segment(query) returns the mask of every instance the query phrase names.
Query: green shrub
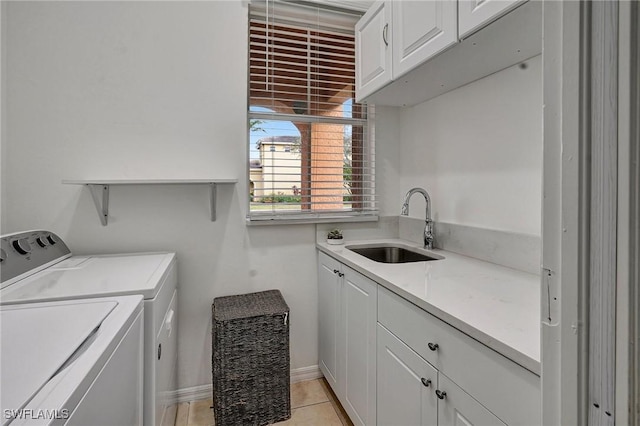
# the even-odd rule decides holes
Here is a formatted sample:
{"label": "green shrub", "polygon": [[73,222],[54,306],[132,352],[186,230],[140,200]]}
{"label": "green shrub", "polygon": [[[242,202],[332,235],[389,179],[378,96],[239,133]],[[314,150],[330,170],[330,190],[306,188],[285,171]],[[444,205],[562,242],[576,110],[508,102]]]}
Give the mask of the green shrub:
{"label": "green shrub", "polygon": [[270,194],[261,198],[260,197],[260,202],[265,203],[301,203],[301,196],[287,195],[282,192],[278,192],[277,194],[273,193]]}

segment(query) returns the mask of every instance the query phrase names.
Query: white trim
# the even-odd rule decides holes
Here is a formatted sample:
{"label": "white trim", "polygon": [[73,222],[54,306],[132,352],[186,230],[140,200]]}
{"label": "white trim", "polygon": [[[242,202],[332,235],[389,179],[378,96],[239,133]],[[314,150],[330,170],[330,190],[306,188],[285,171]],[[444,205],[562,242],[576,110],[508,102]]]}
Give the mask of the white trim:
{"label": "white trim", "polygon": [[[180,389],[169,394],[169,401],[176,403],[180,403],[196,401],[210,398],[212,395],[212,384],[206,384],[208,385],[203,385]],[[290,382],[293,383],[321,378],[324,377],[323,376],[318,365],[315,365],[291,370],[290,375]]]}
{"label": "white trim", "polygon": [[581,316],[584,304],[581,279],[584,275],[584,251],[588,244],[581,245],[588,233],[585,229],[585,192],[590,188],[583,175],[587,167],[584,152],[586,148],[580,138],[585,134],[581,128],[585,77],[585,54],[581,49],[587,39],[580,25],[586,23],[585,11],[587,2],[544,2],[543,31],[543,75],[544,131],[542,261],[544,272],[541,299],[546,316],[542,318],[541,340],[542,388],[542,424],[555,426],[587,423],[581,416],[582,390],[579,381],[582,377],[582,348],[585,326]]}
{"label": "white trim", "polygon": [[249,14],[250,19],[261,19],[268,15],[268,19],[272,22],[305,27],[312,25],[327,31],[331,31],[340,33],[345,32],[352,32],[356,23],[363,12],[344,9],[341,10],[335,6],[330,8],[322,4],[315,5],[311,3],[298,3],[276,0],[251,0]]}
{"label": "white trim", "polygon": [[633,80],[629,74],[632,59],[631,50],[632,19],[631,4],[626,2],[621,2],[619,6],[618,83],[618,161],[617,240],[617,263],[616,316],[615,320],[616,334],[615,361],[615,419],[617,424],[631,424],[630,419],[629,383],[631,382],[629,357],[630,353],[629,346],[629,327],[630,323],[629,310],[632,294],[629,287],[630,279],[630,253],[631,229],[630,214],[632,210],[630,203],[632,198],[630,193],[631,181],[631,165],[632,151],[630,141],[630,131],[632,127],[630,123],[631,104],[633,97],[631,93]]}
{"label": "white trim", "polygon": [[588,355],[588,424],[609,425],[619,424],[615,418],[616,305],[618,185],[617,179],[618,173],[618,2],[591,2],[590,53],[590,114],[589,118],[590,162],[589,168],[590,188],[589,272],[588,283],[589,304],[588,311],[589,346]]}
{"label": "white trim", "polygon": [[360,222],[376,222],[380,219],[378,215],[359,215],[355,216],[333,215],[316,215],[309,214],[308,217],[304,217],[271,216],[265,216],[261,218],[248,215],[246,218],[246,226],[260,226],[283,225],[310,224],[325,223],[337,223]]}
{"label": "white trim", "polygon": [[640,68],[640,46],[638,42],[640,7],[636,4],[620,1],[619,10],[620,30],[619,34],[618,121],[618,192],[618,240],[616,334],[617,339],[616,354],[615,401],[616,405],[615,414],[616,424],[638,425],[639,414],[638,387],[639,377],[637,352],[638,332],[637,316],[638,306],[638,263],[637,256],[640,238],[639,229],[638,188],[640,188],[640,176],[638,172],[638,142],[640,138],[638,119],[640,112],[640,79],[638,75]]}
{"label": "white trim", "polygon": [[314,3],[321,5],[326,5],[334,7],[339,7],[345,9],[354,10],[363,13],[367,11],[371,5],[375,2],[372,0],[308,0]]}
{"label": "white trim", "polygon": [[212,397],[212,384],[203,385],[180,389],[176,391],[169,394],[169,400],[173,402],[181,403],[194,401],[206,399]]}
{"label": "white trim", "polygon": [[324,377],[318,365],[313,365],[315,366],[310,366],[291,370],[291,383],[293,383],[310,380],[321,378]]}

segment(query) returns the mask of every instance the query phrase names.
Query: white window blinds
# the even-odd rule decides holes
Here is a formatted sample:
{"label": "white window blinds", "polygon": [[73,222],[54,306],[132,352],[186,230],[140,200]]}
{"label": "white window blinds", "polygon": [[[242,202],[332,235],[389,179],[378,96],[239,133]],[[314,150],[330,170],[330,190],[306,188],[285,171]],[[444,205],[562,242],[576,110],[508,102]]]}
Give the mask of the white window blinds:
{"label": "white window blinds", "polygon": [[249,139],[250,203],[249,216],[250,220],[299,219],[334,219],[349,216],[372,216],[376,214],[375,194],[373,134],[373,109],[355,102],[355,69],[354,26],[359,16],[355,14],[323,9],[315,5],[271,1],[265,2],[253,1],[250,6],[249,45]]}

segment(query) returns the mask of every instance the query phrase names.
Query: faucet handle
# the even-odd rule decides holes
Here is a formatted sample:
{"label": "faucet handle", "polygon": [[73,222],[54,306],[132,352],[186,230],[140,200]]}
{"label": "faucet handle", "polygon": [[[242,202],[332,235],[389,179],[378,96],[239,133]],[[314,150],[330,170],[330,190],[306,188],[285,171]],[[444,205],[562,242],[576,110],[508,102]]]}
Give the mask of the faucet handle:
{"label": "faucet handle", "polygon": [[434,248],[435,235],[434,230],[434,224],[433,220],[429,219],[428,218],[425,222],[424,237],[424,242],[425,248],[430,250]]}

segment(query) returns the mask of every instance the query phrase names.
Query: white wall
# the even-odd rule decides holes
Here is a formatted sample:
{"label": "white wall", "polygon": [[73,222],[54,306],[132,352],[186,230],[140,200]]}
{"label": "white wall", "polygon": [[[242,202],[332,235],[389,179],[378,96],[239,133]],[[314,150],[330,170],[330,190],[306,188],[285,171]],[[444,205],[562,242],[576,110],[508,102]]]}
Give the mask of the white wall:
{"label": "white wall", "polygon": [[[402,193],[415,186],[421,186],[428,190],[432,200],[434,217],[437,221],[537,235],[541,233],[542,133],[542,85],[541,56],[527,60],[525,70],[516,65],[419,105],[402,110],[400,114],[400,180]],[[424,217],[424,201],[412,201],[410,214],[414,217]]]}
{"label": "white wall", "polygon": [[[179,384],[181,388],[211,383],[210,348],[210,307],[213,297],[278,287],[291,307],[292,369],[317,365],[315,226],[246,228],[244,220],[246,212],[246,8],[240,0],[219,2],[19,2],[8,3],[7,79],[9,88],[7,118],[10,127],[2,148],[8,159],[3,164],[3,233],[42,227],[58,233],[76,253],[106,253],[147,250],[176,250],[179,261]],[[210,222],[206,187],[111,187],[110,224],[102,228],[87,188],[61,184],[62,178],[207,177],[239,177],[238,185],[218,188],[218,221]]]}
{"label": "white wall", "polygon": [[375,130],[374,134],[376,143],[375,154],[376,195],[378,200],[379,211],[381,216],[396,216],[400,213],[404,194],[399,190],[402,171],[400,160],[400,148],[399,131],[400,109],[393,107],[375,106]]}
{"label": "white wall", "polygon": [[[7,36],[2,39],[3,69],[7,90],[2,119],[2,233],[43,227],[60,234],[76,253],[104,253],[157,250],[177,251],[179,262],[180,388],[210,384],[210,305],[213,297],[272,288],[280,288],[291,309],[291,351],[292,369],[317,365],[317,299],[314,225],[279,227],[245,227],[247,187],[246,171],[246,9],[240,0],[207,2],[3,2],[2,18],[8,20]],[[376,182],[382,215],[398,215],[405,190],[413,186],[425,186],[432,194],[437,220],[532,233],[539,233],[541,129],[539,59],[532,60],[527,70],[510,69],[410,109],[377,108]],[[111,187],[109,225],[102,228],[88,189],[59,183],[66,178],[209,177],[238,177],[238,185],[218,188],[218,221],[210,223],[206,187]],[[412,202],[412,215],[419,217],[423,210]]]}
{"label": "white wall", "polygon": [[5,220],[5,212],[4,193],[6,185],[6,177],[5,179],[6,165],[5,144],[7,124],[6,109],[7,98],[6,93],[6,72],[5,68],[6,60],[6,42],[7,38],[6,11],[7,2],[0,2],[0,92],[0,229],[2,228]]}
{"label": "white wall", "polygon": [[[107,253],[162,250],[177,252],[179,264],[179,387],[184,388],[211,383],[210,307],[213,297],[276,288],[281,290],[291,309],[291,360],[293,369],[317,365],[317,306],[315,225],[245,227],[247,190],[246,73],[247,11],[241,0],[202,2],[2,2],[3,18],[8,17],[8,39],[3,37],[2,54],[8,56],[1,73],[8,78],[7,109],[3,108],[2,129],[9,131],[2,140],[2,233],[38,228],[49,229],[59,234],[76,253]],[[207,177],[238,177],[238,185],[218,187],[218,221],[209,221],[208,193],[205,187],[176,186],[111,187],[109,225],[102,228],[88,189],[60,183],[63,178],[152,178]],[[378,140],[390,140],[378,148],[378,185],[382,214],[397,214],[401,202],[397,191],[399,175],[397,141],[398,115],[396,109],[379,109]]]}

